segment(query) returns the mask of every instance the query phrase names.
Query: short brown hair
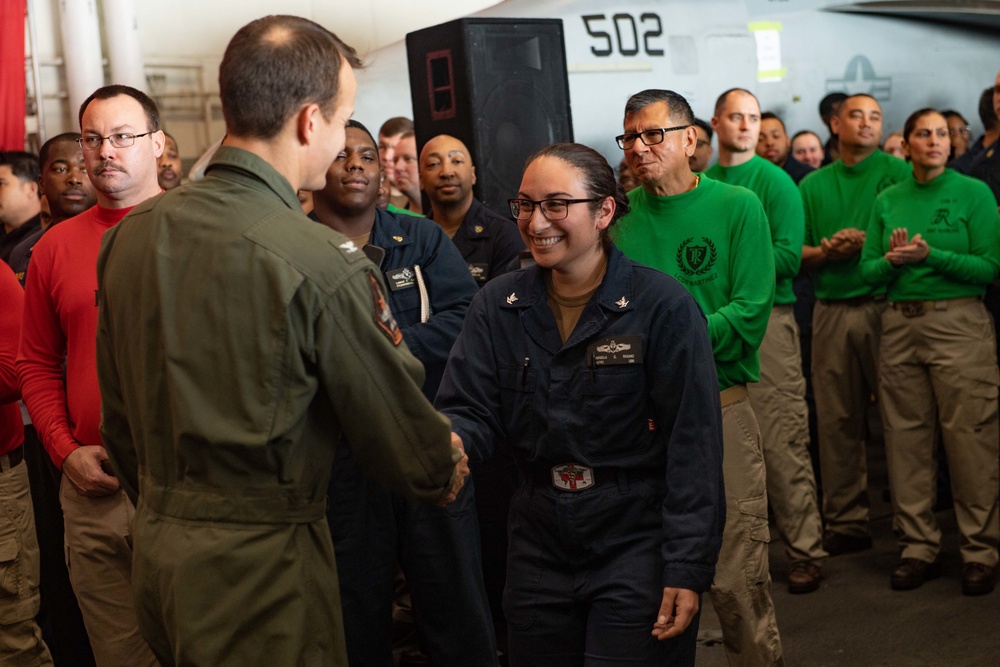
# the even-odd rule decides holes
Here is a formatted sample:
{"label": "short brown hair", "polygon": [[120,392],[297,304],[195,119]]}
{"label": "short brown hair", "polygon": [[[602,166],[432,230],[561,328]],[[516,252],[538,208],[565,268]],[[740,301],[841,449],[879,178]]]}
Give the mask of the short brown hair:
{"label": "short brown hair", "polygon": [[319,105],[326,119],[332,116],[339,87],[339,77],[343,59],[356,68],[362,65],[354,50],[328,30],[310,20],[296,16],[276,15],[255,20],[241,28],[231,40],[224,55],[219,74],[220,95],[227,131],[236,136],[269,139],[277,135],[288,119],[304,105],[315,103]]}
{"label": "short brown hair", "polygon": [[82,120],[86,109],[93,100],[104,100],[119,96],[128,96],[137,101],[142,107],[146,116],[148,133],[160,130],[159,110],[155,102],[147,95],[141,91],[129,86],[117,84],[100,87],[82,103],[79,112],[79,121],[82,131]]}
{"label": "short brown hair", "polygon": [[407,132],[414,132],[414,124],[411,119],[404,117],[393,117],[383,123],[379,130],[379,136],[392,137]]}

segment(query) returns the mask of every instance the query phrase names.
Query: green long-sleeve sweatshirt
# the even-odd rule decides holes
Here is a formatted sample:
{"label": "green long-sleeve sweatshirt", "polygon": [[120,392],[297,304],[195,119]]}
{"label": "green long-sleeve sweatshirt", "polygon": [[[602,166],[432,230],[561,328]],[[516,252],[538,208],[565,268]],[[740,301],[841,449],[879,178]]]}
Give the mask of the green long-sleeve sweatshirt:
{"label": "green long-sleeve sweatshirt", "polygon": [[[829,238],[842,229],[853,228],[865,231],[876,196],[885,189],[910,177],[910,167],[904,161],[876,150],[872,155],[853,166],[847,166],[839,160],[806,176],[799,185],[803,199],[805,214],[805,246],[819,246],[823,238]],[[813,271],[815,294],[818,299],[847,299],[883,293],[884,287],[875,287],[862,280],[859,268],[860,255],[845,262],[830,262]]]}
{"label": "green long-sleeve sweatshirt", "polygon": [[775,282],[774,256],[766,215],[757,197],[746,189],[717,182],[703,175],[698,186],[689,192],[667,197],[654,196],[641,187],[629,192],[631,212],[612,228],[612,238],[626,256],[673,276],[692,294],[707,316],[709,333],[717,367],[720,391],[736,384],[759,381],[759,347],[765,333],[774,296]]}
{"label": "green long-sleeve sweatshirt", "polygon": [[706,175],[715,180],[749,189],[758,196],[767,216],[771,236],[776,274],[774,305],[792,304],[796,301],[792,283],[799,270],[804,236],[804,213],[802,199],[794,180],[781,168],[755,154],[748,162],[729,168],[718,164],[707,170]]}
{"label": "green long-sleeve sweatshirt", "polygon": [[[861,257],[861,276],[871,285],[888,285],[887,295],[890,300],[939,300],[982,295],[1000,271],[1000,220],[991,191],[983,182],[949,170],[927,183],[920,183],[912,178],[887,189],[877,197],[869,220],[866,240]],[[923,262],[894,267],[885,257],[893,230],[906,227],[911,239],[919,233],[929,246],[929,255]]]}

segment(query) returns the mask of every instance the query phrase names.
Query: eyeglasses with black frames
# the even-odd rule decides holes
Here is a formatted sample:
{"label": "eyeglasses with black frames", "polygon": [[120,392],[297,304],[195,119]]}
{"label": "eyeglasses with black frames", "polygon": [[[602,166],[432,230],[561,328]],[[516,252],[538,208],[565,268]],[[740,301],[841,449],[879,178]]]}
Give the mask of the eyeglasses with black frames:
{"label": "eyeglasses with black frames", "polygon": [[650,146],[662,143],[666,133],[685,129],[692,126],[688,124],[665,128],[659,128],[647,130],[639,133],[629,133],[617,136],[616,141],[619,147],[624,150],[629,150],[634,146],[636,139],[640,139],[644,145]]}
{"label": "eyeglasses with black frames", "polygon": [[512,216],[519,220],[530,220],[536,205],[540,208],[544,217],[550,221],[557,221],[565,219],[568,215],[569,205],[580,203],[587,203],[599,201],[604,198],[591,198],[587,199],[548,199],[537,201],[526,199],[510,199],[508,202]]}

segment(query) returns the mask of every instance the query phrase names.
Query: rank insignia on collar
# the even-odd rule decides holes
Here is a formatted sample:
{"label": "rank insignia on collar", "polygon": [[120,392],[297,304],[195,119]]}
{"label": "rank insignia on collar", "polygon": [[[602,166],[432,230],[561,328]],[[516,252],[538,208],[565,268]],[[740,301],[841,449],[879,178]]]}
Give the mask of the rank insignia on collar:
{"label": "rank insignia on collar", "polygon": [[347,253],[353,253],[358,251],[357,247],[352,240],[341,244],[338,247],[343,250]]}
{"label": "rank insignia on collar", "polygon": [[485,228],[481,225],[475,225],[474,228],[475,233],[479,234],[483,232]]}
{"label": "rank insignia on collar", "polygon": [[395,236],[391,237],[397,242],[401,242],[403,241],[403,237],[399,236]]}
{"label": "rank insignia on collar", "polygon": [[621,309],[625,308],[629,303],[629,301],[624,297],[626,296],[622,296],[620,300],[616,301],[615,304]]}
{"label": "rank insignia on collar", "polygon": [[518,298],[515,293],[512,292],[512,294],[506,297],[506,301],[508,305],[512,305],[514,302],[518,301]]}

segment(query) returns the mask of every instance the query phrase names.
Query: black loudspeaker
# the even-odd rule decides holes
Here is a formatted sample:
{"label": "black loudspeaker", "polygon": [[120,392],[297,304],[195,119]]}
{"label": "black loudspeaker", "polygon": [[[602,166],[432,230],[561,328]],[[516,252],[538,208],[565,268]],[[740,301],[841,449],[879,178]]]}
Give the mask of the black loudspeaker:
{"label": "black loudspeaker", "polygon": [[550,143],[573,140],[562,20],[556,19],[490,19],[464,18],[408,34],[406,38],[411,92],[418,151],[432,137],[446,133],[463,141],[470,149],[477,176],[475,196],[500,215],[509,216],[508,198],[516,197],[526,157]]}

